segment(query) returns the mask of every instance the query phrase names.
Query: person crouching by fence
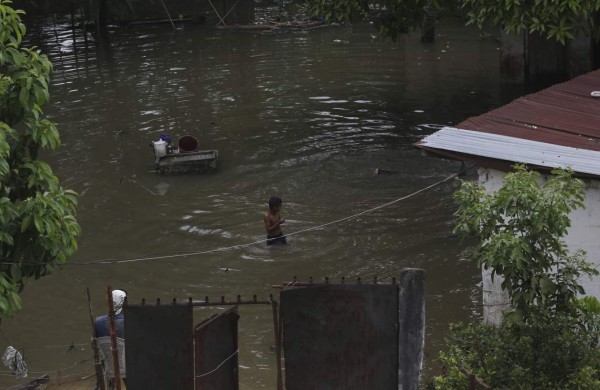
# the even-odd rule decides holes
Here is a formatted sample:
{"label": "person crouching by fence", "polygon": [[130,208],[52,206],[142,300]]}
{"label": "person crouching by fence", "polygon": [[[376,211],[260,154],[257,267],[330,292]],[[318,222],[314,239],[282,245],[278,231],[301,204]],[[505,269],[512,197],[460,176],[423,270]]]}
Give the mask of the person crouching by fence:
{"label": "person crouching by fence", "polygon": [[[108,314],[97,317],[94,322],[94,336],[96,337],[94,347],[99,355],[102,367],[101,372],[97,371],[97,380],[96,388],[103,388],[106,384],[106,389],[111,390],[121,388],[117,380],[118,377],[126,384],[126,371],[124,366],[118,367],[119,377],[115,373],[113,343],[110,336],[111,332],[110,315]],[[114,315],[114,329],[118,354],[118,361],[123,365],[125,360],[124,355],[125,351],[124,340],[124,314],[123,310],[127,294],[122,290],[112,290],[112,307]],[[98,378],[99,374],[102,378]]]}
{"label": "person crouching by fence", "polygon": [[[126,297],[126,292],[122,290],[113,290],[112,293],[113,309],[115,316],[115,323],[116,337],[120,338],[124,338],[124,318],[123,307]],[[109,314],[97,317],[95,321],[95,333],[96,337],[101,337],[110,336],[110,331]]]}

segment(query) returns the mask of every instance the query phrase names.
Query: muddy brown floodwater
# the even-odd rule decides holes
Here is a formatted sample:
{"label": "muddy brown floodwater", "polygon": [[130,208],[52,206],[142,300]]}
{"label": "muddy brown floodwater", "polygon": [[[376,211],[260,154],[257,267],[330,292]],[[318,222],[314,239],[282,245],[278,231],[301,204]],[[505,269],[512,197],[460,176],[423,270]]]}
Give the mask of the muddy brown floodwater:
{"label": "muddy brown floodwater", "polygon": [[[440,23],[434,44],[422,44],[417,33],[400,38],[396,44],[378,39],[372,26],[334,27],[303,32],[257,33],[219,31],[201,26],[179,25],[174,32],[169,24],[112,30],[101,44],[88,35],[87,48],[80,31],[74,37],[59,17],[56,25],[49,21],[29,27],[31,38],[55,63],[48,114],[58,125],[64,145],[46,157],[65,186],[80,193],[78,218],[83,230],[77,254],[64,269],[27,285],[23,295],[23,311],[2,323],[3,343],[23,349],[33,378],[48,373],[64,380],[88,376],[91,368],[90,325],[86,288],[90,288],[95,315],[105,312],[105,286],[128,290],[130,302],[212,297],[265,297],[275,292],[270,285],[293,279],[355,278],[389,280],[407,266],[425,269],[427,287],[426,378],[438,372],[435,358],[451,323],[480,316],[479,271],[462,258],[466,247],[452,234],[453,192],[457,186],[454,179],[384,208],[376,207],[404,197],[460,171],[460,163],[420,155],[411,144],[442,126],[453,124],[506,103],[519,94],[521,88],[500,82],[498,43],[457,22]],[[271,310],[260,307],[240,308],[240,387],[245,390],[274,389],[275,369]],[[219,164],[215,173],[196,175],[159,175],[152,172],[153,156],[149,143],[163,133],[196,136],[201,148],[219,150]],[[292,233],[285,248],[268,248],[262,243],[235,247],[264,239],[263,215],[270,195],[283,197],[284,233]],[[18,383],[5,372],[0,381],[0,388]],[[212,311],[196,310],[195,319],[205,318]],[[107,259],[136,261],[101,264],[94,262]],[[371,212],[336,223],[330,223],[375,208]],[[373,175],[378,167],[393,174]]]}

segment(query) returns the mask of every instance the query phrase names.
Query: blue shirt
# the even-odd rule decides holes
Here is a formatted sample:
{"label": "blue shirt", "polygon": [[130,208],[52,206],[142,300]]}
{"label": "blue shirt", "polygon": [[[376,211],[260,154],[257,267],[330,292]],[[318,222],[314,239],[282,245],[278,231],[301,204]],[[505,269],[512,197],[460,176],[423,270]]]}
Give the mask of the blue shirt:
{"label": "blue shirt", "polygon": [[[95,323],[95,331],[96,337],[101,337],[110,336],[109,315],[104,315],[96,318]],[[125,314],[121,313],[115,316],[115,320],[116,336],[120,338],[124,338],[124,315]]]}

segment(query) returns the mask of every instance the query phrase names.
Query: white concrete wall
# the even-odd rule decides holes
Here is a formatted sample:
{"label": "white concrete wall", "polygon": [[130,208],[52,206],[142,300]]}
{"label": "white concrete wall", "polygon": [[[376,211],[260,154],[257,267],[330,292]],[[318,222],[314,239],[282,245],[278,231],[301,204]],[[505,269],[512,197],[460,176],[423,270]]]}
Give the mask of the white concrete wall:
{"label": "white concrete wall", "polygon": [[[600,180],[586,180],[586,194],[584,202],[585,208],[576,210],[571,213],[571,227],[565,241],[571,251],[581,249],[587,252],[586,259],[600,270]],[[508,296],[500,287],[501,279],[497,276],[492,283],[489,271],[482,270],[483,288],[484,319],[488,322],[498,324],[501,319],[501,312],[507,308]],[[479,168],[479,182],[489,193],[497,191],[504,183],[503,177],[506,173],[498,170]],[[587,294],[600,299],[600,275],[591,279],[586,277],[580,281]],[[547,176],[542,176],[542,180],[547,180]]]}

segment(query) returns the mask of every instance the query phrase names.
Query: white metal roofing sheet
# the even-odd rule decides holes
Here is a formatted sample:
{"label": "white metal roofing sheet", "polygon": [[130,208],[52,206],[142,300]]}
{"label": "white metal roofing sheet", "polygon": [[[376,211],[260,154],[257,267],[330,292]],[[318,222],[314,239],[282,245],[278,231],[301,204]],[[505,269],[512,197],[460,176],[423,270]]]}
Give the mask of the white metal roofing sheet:
{"label": "white metal roofing sheet", "polygon": [[440,130],[422,139],[418,144],[425,147],[462,153],[513,162],[530,164],[552,168],[569,168],[576,172],[600,176],[600,152],[596,151],[565,146],[530,140],[508,136],[449,127],[445,127]]}

